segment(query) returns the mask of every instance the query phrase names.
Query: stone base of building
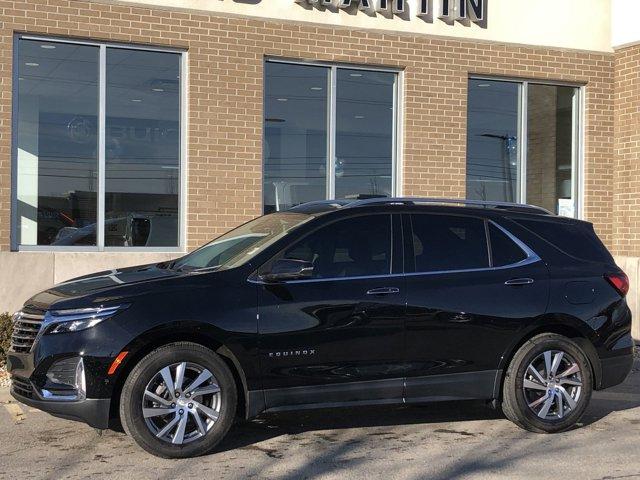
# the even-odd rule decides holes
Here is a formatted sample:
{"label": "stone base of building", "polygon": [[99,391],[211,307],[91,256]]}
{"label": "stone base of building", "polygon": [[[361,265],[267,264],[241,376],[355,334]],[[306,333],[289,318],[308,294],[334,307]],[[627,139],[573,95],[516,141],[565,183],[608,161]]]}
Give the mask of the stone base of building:
{"label": "stone base of building", "polygon": [[13,312],[19,309],[25,301],[35,294],[55,284],[63,282],[72,278],[96,272],[118,268],[164,261],[178,257],[177,253],[82,252],[0,252],[0,312]]}

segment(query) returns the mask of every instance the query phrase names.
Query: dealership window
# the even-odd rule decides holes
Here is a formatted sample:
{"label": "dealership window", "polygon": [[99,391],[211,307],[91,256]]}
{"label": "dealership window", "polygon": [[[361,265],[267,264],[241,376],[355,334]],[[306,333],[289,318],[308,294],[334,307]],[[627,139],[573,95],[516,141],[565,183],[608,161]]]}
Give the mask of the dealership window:
{"label": "dealership window", "polygon": [[558,214],[573,217],[579,216],[579,151],[580,87],[546,84],[524,81],[508,81],[470,77],[468,86],[467,169],[467,198],[482,200],[517,202],[538,205]]}
{"label": "dealership window", "polygon": [[181,246],[180,195],[183,134],[181,118],[182,92],[181,85],[182,53],[125,46],[19,37],[16,39],[14,104],[15,116],[14,140],[15,175],[13,247],[24,249],[84,249],[88,250],[145,248],[174,249]]}
{"label": "dealership window", "polygon": [[265,65],[264,145],[263,200],[265,213],[282,210],[307,201],[340,198],[351,198],[363,195],[394,195],[396,191],[397,122],[398,74],[392,71],[311,64],[296,64],[269,60]]}

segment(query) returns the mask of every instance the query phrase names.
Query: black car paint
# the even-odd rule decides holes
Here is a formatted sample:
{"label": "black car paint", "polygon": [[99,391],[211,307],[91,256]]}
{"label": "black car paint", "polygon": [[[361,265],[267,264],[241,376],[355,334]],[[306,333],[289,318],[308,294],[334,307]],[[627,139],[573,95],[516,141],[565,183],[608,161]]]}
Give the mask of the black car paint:
{"label": "black car paint", "polygon": [[[82,354],[86,367],[88,400],[62,405],[16,396],[19,400],[67,418],[77,418],[99,428],[106,428],[123,381],[133,365],[156,345],[179,340],[194,340],[221,353],[237,376],[247,418],[266,410],[366,403],[385,403],[470,398],[497,399],[504,370],[517,347],[538,331],[556,331],[578,337],[593,365],[596,389],[622,382],[632,365],[631,316],[625,300],[602,277],[618,267],[571,258],[508,218],[524,214],[463,207],[390,205],[328,211],[294,230],[241,267],[219,271],[173,271],[165,264],[129,268],[86,276],[52,288],[31,298],[24,308],[40,310],[128,304],[128,308],[93,328],[73,333],[43,335],[30,354],[8,353],[10,374],[30,379],[37,386],[45,385],[47,368],[57,359]],[[413,273],[407,261],[396,262],[391,275],[367,278],[266,283],[257,276],[258,269],[288,245],[325,224],[352,215],[388,213],[394,216],[395,245],[407,246],[408,228],[400,216],[412,212],[472,215],[495,222],[509,231],[545,260],[521,267],[422,275]],[[114,376],[105,374],[116,356],[123,351],[129,352]],[[524,276],[536,280],[530,285],[506,286],[503,281]],[[576,297],[571,281],[585,282],[590,295]],[[368,290],[395,286],[400,292],[387,295],[366,295]]]}

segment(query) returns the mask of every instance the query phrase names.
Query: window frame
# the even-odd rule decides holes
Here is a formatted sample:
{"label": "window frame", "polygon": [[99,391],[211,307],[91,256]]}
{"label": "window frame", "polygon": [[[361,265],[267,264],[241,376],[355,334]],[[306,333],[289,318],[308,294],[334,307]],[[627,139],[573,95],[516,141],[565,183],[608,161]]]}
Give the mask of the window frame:
{"label": "window frame", "polygon": [[403,68],[397,68],[373,65],[367,65],[294,59],[282,57],[265,56],[263,63],[262,140],[262,175],[260,187],[262,213],[265,214],[264,177],[264,151],[266,132],[264,125],[264,108],[266,104],[266,64],[271,63],[323,67],[329,70],[329,80],[327,102],[327,119],[326,132],[327,136],[326,157],[327,166],[326,171],[326,193],[325,198],[317,200],[335,200],[335,173],[337,120],[336,116],[337,106],[337,69],[342,69],[392,73],[396,76],[393,99],[394,107],[393,112],[392,143],[392,196],[402,196],[403,186],[402,179],[403,175],[404,101],[404,72]]}
{"label": "window frame", "polygon": [[[465,273],[502,270],[521,267],[541,261],[541,258],[526,244],[504,227],[491,219],[471,214],[467,214],[440,212],[428,212],[413,211],[409,212],[403,212],[403,230],[406,240],[404,243],[404,257],[405,271],[404,275],[411,276],[434,275]],[[416,271],[415,258],[415,253],[412,240],[414,231],[412,217],[414,215],[423,215],[472,218],[483,222],[489,263],[487,267],[429,271],[420,272]],[[521,249],[525,253],[526,258],[518,262],[510,264],[498,266],[493,266],[493,257],[491,241],[489,233],[489,225],[493,225],[503,233]]]}
{"label": "window frame", "polygon": [[[182,253],[186,251],[186,220],[188,132],[188,52],[183,49],[110,42],[106,42],[50,36],[16,34],[13,39],[12,72],[12,89],[11,164],[12,168],[11,183],[10,247],[12,251],[39,252],[152,252]],[[18,93],[19,79],[19,44],[20,40],[26,40],[91,46],[99,48],[98,99],[98,136],[97,159],[98,163],[97,178],[96,246],[87,246],[21,245],[18,240],[18,229],[17,206],[18,199],[17,144],[19,109]],[[178,199],[178,245],[169,247],[121,246],[116,247],[105,246],[105,232],[106,164],[106,86],[107,49],[123,49],[176,54],[180,55],[179,65],[180,71],[179,113],[180,129]]]}
{"label": "window frame", "polygon": [[[518,167],[517,171],[518,179],[516,196],[518,203],[527,203],[527,150],[528,134],[527,130],[528,118],[528,85],[543,85],[561,87],[570,87],[576,89],[576,98],[574,99],[572,157],[572,180],[571,190],[574,207],[574,216],[567,218],[584,219],[584,174],[585,110],[586,85],[582,83],[565,81],[476,74],[469,74],[467,80],[467,87],[469,81],[479,80],[514,83],[518,85],[518,123],[517,130],[518,134],[517,155]],[[467,103],[470,94],[467,89]]]}

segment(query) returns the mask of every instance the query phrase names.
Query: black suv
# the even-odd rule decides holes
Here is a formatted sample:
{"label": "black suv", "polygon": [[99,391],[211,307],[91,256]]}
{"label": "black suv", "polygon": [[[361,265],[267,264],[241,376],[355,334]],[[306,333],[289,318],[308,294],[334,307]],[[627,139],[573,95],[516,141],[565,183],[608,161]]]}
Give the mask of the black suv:
{"label": "black suv", "polygon": [[629,282],[587,222],[559,217],[533,206],[456,200],[375,199],[313,202],[255,219],[183,257],[170,262],[98,273],[61,284],[31,298],[15,316],[14,333],[8,359],[15,399],[60,417],[81,420],[98,429],[123,427],[143,449],[162,457],[188,457],[209,452],[221,441],[237,417],[251,418],[261,413],[292,409],[470,399],[489,400],[517,425],[533,432],[560,432],[574,425],[584,413],[593,391],[622,383],[632,366],[631,314],[625,299]]}

